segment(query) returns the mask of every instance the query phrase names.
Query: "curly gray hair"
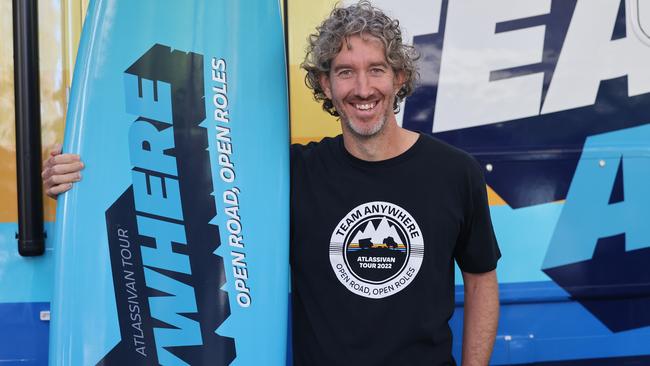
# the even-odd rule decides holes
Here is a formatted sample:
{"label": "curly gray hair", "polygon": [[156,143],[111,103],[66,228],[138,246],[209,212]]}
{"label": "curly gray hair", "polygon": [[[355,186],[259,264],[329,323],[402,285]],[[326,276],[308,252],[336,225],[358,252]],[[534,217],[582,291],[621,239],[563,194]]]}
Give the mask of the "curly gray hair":
{"label": "curly gray hair", "polygon": [[308,37],[307,53],[301,67],[307,71],[305,82],[308,88],[312,89],[316,101],[322,101],[322,108],[333,116],[339,116],[331,99],[327,98],[320,83],[320,75],[329,74],[332,61],[340,51],[344,40],[349,36],[367,34],[377,38],[383,43],[387,61],[395,72],[403,72],[405,80],[396,96],[393,107],[395,113],[399,112],[399,104],[402,100],[413,92],[418,75],[415,63],[419,56],[413,47],[403,43],[399,22],[390,18],[368,1],[364,0],[347,7],[335,7],[327,18],[316,28],[316,32]]}

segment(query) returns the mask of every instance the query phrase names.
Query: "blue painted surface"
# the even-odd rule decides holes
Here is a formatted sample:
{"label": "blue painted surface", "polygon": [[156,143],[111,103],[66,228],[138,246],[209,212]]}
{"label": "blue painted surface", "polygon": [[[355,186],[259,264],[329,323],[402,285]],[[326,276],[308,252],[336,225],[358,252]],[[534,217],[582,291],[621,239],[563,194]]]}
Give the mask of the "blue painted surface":
{"label": "blue painted surface", "polygon": [[[48,355],[49,321],[40,321],[40,311],[49,311],[53,284],[53,251],[50,240],[46,240],[46,249],[43,256],[35,257],[21,257],[18,253],[16,237],[17,223],[0,223],[0,365],[46,365]],[[51,223],[45,223],[46,233],[51,234]]]}
{"label": "blue painted surface", "polygon": [[[506,205],[492,206],[490,210],[496,236],[504,256],[499,260],[497,271],[499,282],[509,284],[548,281],[549,277],[541,271],[544,258],[554,229],[563,206],[562,202],[552,202],[544,204],[514,209]],[[462,277],[460,271],[456,265],[455,281],[457,285],[462,283]],[[536,291],[535,286],[529,291]]]}
{"label": "blue painted surface", "polygon": [[[17,223],[0,223],[0,303],[43,302],[51,301],[53,282],[53,250],[50,239],[46,241],[45,255],[36,257],[23,257],[19,255],[17,248],[17,242],[15,238],[18,228]],[[52,223],[47,222],[45,226],[46,233],[51,237],[52,229]]]}
{"label": "blue painted surface", "polygon": [[[537,295],[546,294],[542,296],[529,296],[502,302],[499,326],[494,352],[491,363],[497,365],[518,364],[567,360],[593,359],[632,356],[650,356],[649,342],[650,336],[650,326],[622,332],[612,332],[601,322],[579,303],[561,295],[563,290],[551,281],[543,283],[525,283],[513,285],[500,285],[501,294],[512,292],[528,287],[541,289]],[[450,323],[454,333],[454,355],[459,361],[461,346],[463,308],[458,306]],[[462,286],[457,286],[457,299],[462,299]]]}
{"label": "blue painted surface", "polygon": [[[592,259],[598,239],[624,233],[628,236],[627,250],[641,249],[650,246],[650,227],[645,219],[650,216],[650,195],[647,183],[650,179],[650,124],[592,136],[588,138],[569,191],[566,204],[563,210],[549,246],[543,267],[545,269]],[[626,199],[620,202],[610,203],[615,186],[617,173],[622,164],[623,168],[623,195]],[[631,277],[625,281],[634,281]],[[565,243],[572,243],[569,248]]]}
{"label": "blue painted surface", "polygon": [[49,322],[40,320],[40,311],[49,311],[49,303],[45,302],[28,302],[12,303],[8,302],[6,303],[0,303],[0,365],[7,365],[25,366],[30,365],[46,365],[48,358],[47,346],[49,335]]}

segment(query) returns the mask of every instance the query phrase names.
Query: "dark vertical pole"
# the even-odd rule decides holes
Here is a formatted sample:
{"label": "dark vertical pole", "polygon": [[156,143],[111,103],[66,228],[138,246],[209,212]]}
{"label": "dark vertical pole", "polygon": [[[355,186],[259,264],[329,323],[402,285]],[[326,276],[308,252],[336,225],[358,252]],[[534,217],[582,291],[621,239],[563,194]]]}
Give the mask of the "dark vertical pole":
{"label": "dark vertical pole", "polygon": [[288,11],[289,4],[289,0],[283,0],[283,18],[284,26],[285,52],[286,75],[287,79],[287,102],[289,121],[288,119],[289,127],[289,131],[290,143],[291,141],[291,109],[290,78],[291,74],[290,69],[290,59],[289,55],[290,51],[289,39],[289,9]]}
{"label": "dark vertical pole", "polygon": [[17,185],[18,197],[18,249],[20,254],[24,256],[32,256],[44,254],[44,247],[42,187],[40,174],[41,166],[41,148],[40,125],[41,121],[39,88],[38,31],[37,0],[13,0],[13,30],[15,106],[16,132]]}

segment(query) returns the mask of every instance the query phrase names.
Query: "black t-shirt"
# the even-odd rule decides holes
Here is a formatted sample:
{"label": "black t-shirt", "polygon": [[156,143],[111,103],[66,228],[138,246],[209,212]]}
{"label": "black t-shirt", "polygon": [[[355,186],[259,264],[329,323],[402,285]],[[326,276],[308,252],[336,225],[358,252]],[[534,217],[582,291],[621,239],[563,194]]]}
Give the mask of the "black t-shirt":
{"label": "black t-shirt", "polygon": [[467,154],[429,136],[422,135],[411,148],[397,157],[377,162],[362,161],[347,153],[341,135],[304,146],[294,144],[291,149],[291,248],[294,364],[298,366],[449,365],[455,364],[451,354],[452,337],[448,322],[454,310],[454,258],[464,272],[479,273],[494,270],[500,254],[491,224],[483,175],[477,162]]}

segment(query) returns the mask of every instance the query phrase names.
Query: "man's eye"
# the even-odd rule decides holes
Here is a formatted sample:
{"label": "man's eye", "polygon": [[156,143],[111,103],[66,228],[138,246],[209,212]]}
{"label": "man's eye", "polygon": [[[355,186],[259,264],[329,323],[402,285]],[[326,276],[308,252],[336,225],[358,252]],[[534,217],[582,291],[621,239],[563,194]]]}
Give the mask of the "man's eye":
{"label": "man's eye", "polygon": [[369,71],[373,74],[379,75],[384,73],[386,71],[382,68],[373,68]]}
{"label": "man's eye", "polygon": [[350,70],[342,70],[338,72],[338,76],[341,77],[348,77],[352,75],[352,71]]}

